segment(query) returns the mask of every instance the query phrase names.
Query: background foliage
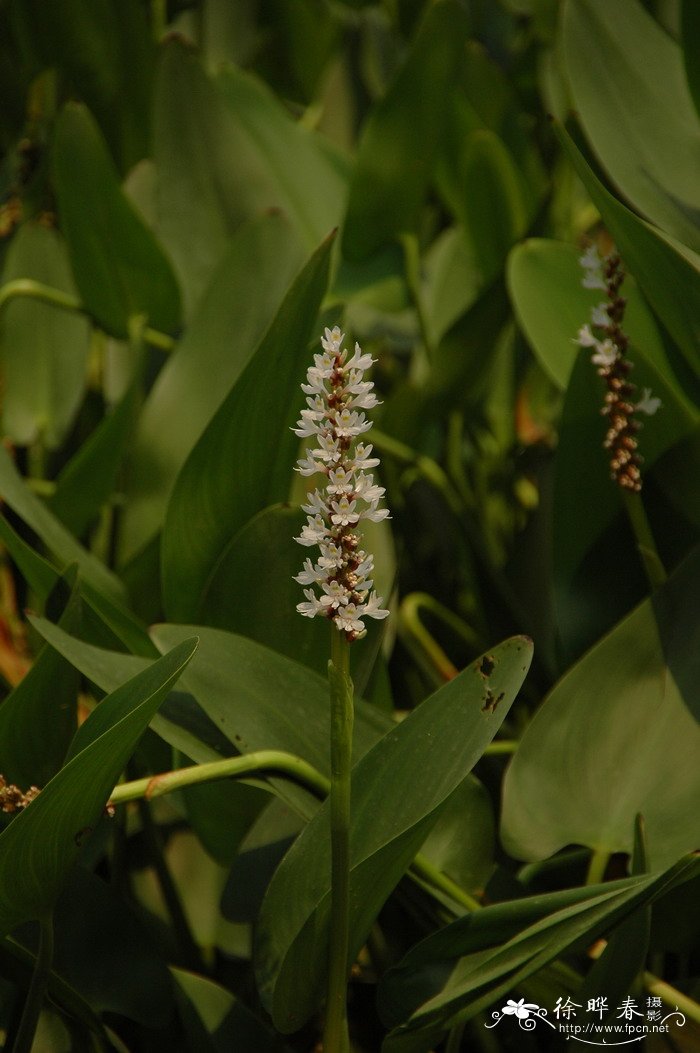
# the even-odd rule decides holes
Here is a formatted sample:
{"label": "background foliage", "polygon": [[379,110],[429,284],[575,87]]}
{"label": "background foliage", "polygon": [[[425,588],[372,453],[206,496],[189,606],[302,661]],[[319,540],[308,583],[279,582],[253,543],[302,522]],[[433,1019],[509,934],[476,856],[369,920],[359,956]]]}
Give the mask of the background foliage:
{"label": "background foliage", "polygon": [[[485,1015],[507,995],[553,1005],[557,997],[660,991],[670,1006],[680,998],[690,1021],[668,1050],[700,1044],[699,840],[700,316],[700,25],[694,0],[118,0],[4,0],[0,5],[0,370],[1,374],[0,771],[8,783],[42,791],[24,810],[4,813],[0,844],[0,1024],[12,1049],[36,954],[36,922],[54,912],[55,956],[34,1049],[310,1051],[317,1042],[328,910],[325,778],[328,772],[327,627],[297,616],[301,481],[293,473],[301,382],[323,326],[337,323],[375,357],[374,378],[382,401],[373,434],[393,519],[372,529],[378,587],[393,614],[351,650],[357,702],[350,1025],[357,1051],[552,1049],[544,1035],[484,1031]],[[663,400],[641,434],[645,508],[656,554],[640,534],[639,516],[609,477],[600,411],[604,389],[576,335],[600,295],[582,287],[578,255],[588,243],[618,248],[628,273],[623,289],[634,382]],[[202,782],[103,812],[115,783],[231,758],[240,777]],[[599,936],[608,941],[594,965],[589,952]]]}

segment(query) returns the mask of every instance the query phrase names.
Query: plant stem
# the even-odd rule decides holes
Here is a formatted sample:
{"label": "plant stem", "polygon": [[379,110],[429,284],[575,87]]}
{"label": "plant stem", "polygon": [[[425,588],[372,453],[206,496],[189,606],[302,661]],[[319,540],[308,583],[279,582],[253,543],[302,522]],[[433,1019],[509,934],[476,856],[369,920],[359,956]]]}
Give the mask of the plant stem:
{"label": "plant stem", "polygon": [[331,710],[331,740],[330,745],[331,767],[330,812],[331,847],[331,897],[328,992],[323,1045],[324,1053],[350,1053],[346,1000],[349,946],[350,822],[353,710],[353,686],[349,674],[349,646],[344,632],[331,627],[331,660],[329,664],[329,675]]}
{"label": "plant stem", "polygon": [[589,863],[586,880],[586,885],[600,884],[603,881],[605,872],[611,853],[603,849],[594,849],[591,856]]}
{"label": "plant stem", "polygon": [[656,589],[665,582],[667,577],[665,569],[658,553],[652,531],[640,493],[624,491],[623,496],[625,507],[631,527],[635,536],[639,553],[651,588]]}
{"label": "plant stem", "polygon": [[185,787],[228,777],[239,778],[257,774],[268,774],[279,773],[302,785],[321,801],[328,794],[329,784],[327,778],[300,757],[281,751],[265,750],[180,769],[124,783],[115,788],[109,802],[114,805],[141,798],[152,799]]}
{"label": "plant stem", "polygon": [[482,905],[464,889],[436,867],[423,854],[415,857],[411,868],[414,874],[429,886],[440,891],[462,905],[468,911],[478,910]]}
{"label": "plant stem", "polygon": [[33,1043],[51,970],[53,954],[53,917],[51,911],[39,920],[40,930],[38,950],[34,969],[16,1037],[12,1049],[12,1053],[30,1053]]}

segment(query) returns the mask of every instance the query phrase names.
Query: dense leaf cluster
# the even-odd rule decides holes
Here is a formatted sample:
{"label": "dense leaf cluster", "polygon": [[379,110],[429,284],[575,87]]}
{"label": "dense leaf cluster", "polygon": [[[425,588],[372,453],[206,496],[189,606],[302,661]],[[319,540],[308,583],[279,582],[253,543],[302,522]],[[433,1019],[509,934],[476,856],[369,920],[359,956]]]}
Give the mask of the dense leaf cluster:
{"label": "dense leaf cluster", "polygon": [[[607,996],[612,1006],[629,995],[681,1001],[688,1020],[673,1042],[699,1043],[700,633],[700,18],[695,0],[191,0],[8,0],[0,6],[0,543],[0,776],[15,792],[42,789],[24,808],[0,814],[0,1028],[9,1049],[28,1050],[21,1021],[42,932],[54,928],[54,950],[35,1050],[310,1052],[321,1031],[329,920],[327,621],[296,614],[304,480],[295,474],[300,388],[324,327],[340,326],[375,362],[374,446],[393,519],[364,523],[376,587],[392,613],[351,646],[356,702],[351,836],[350,1025],[355,1053],[558,1049],[561,1035],[483,1026],[508,997],[543,1006]],[[603,384],[577,335],[602,297],[582,284],[581,252],[593,244],[622,258],[625,347],[635,386],[662,402],[637,435],[641,493],[626,493],[609,478]]]}

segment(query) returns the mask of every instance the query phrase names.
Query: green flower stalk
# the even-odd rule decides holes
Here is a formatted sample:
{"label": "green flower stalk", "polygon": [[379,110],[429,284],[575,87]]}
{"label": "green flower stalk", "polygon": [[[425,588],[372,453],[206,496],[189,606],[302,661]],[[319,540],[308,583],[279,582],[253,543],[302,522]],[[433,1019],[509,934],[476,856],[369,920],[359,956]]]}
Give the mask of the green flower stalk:
{"label": "green flower stalk", "polygon": [[349,645],[366,634],[364,618],[384,619],[388,614],[372,585],[373,557],[361,548],[360,524],[364,521],[381,522],[389,513],[378,506],[385,492],[367,471],[380,463],[361,437],[372,427],[364,412],[378,405],[372,382],[364,380],[364,372],[374,361],[356,345],[352,357],[342,347],[343,335],[338,327],[324,330],[321,354],[316,354],[302,388],[308,399],[294,433],[315,443],[296,467],[303,476],[323,475],[325,484],[311,493],[303,507],[308,521],[297,541],[307,547],[318,546],[319,554],[315,562],[308,558],[296,580],[305,587],[305,599],[296,608],[304,617],[326,617],[331,623],[331,658],[329,668],[331,711],[330,755],[331,898],[328,987],[323,1053],[349,1053],[346,999],[349,962],[349,923],[351,771],[353,712],[353,686],[349,674]]}

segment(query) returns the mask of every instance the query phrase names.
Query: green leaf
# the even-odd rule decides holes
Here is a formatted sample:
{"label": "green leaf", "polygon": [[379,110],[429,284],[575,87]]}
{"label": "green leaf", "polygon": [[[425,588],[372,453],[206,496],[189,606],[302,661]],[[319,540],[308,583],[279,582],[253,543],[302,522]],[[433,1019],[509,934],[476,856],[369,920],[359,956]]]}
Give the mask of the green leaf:
{"label": "green leaf", "polygon": [[[41,917],[52,907],[78,854],[81,840],[96,823],[113,787],[151,719],[194,653],[196,641],[189,640],[182,643],[109,696],[80,728],[80,752],[73,752],[71,759],[45,787],[36,799],[16,817],[0,835],[0,930],[4,935],[23,921]],[[23,876],[21,882],[16,881],[18,872]]]}
{"label": "green leaf", "polygon": [[0,515],[0,538],[7,549],[9,554],[25,581],[40,600],[44,601],[59,578],[59,573],[50,563],[41,556],[16,533],[4,517]]}
{"label": "green leaf", "polygon": [[228,247],[229,238],[246,221],[271,208],[281,208],[308,252],[341,221],[346,191],[346,175],[329,158],[319,139],[292,119],[261,81],[240,69],[229,67],[214,80],[207,75],[198,56],[178,39],[172,39],[164,46],[155,99],[155,140],[157,231],[171,254],[183,286],[188,315],[197,304]]}
{"label": "green leaf", "polygon": [[[269,1026],[259,1019],[238,999],[231,992],[206,978],[180,969],[172,968],[171,972],[184,997],[197,1017],[196,1024],[187,1013],[183,1013],[194,1048],[200,1049],[207,1048],[213,1053],[225,1053],[229,1050],[236,1049],[258,1053],[289,1053],[289,1049],[280,1037],[275,1034]],[[208,1040],[208,1047],[203,1047],[202,1042]]]}
{"label": "green leaf", "polygon": [[607,0],[567,0],[562,25],[566,65],[577,114],[594,149],[616,186],[640,213],[694,250],[700,252],[700,186],[696,177],[700,161],[700,123],[688,90],[680,48],[637,0],[618,0],[613,7]]}
{"label": "green leaf", "polygon": [[[3,377],[3,432],[17,445],[30,445],[38,441],[51,449],[60,445],[73,422],[85,389],[89,340],[89,322],[79,314],[22,295],[3,305],[0,326],[0,361]],[[22,226],[10,245],[2,277],[4,283],[17,279],[32,279],[66,293],[76,295],[63,238],[58,233],[44,226],[30,223]]]}
{"label": "green leaf", "polygon": [[499,136],[489,130],[476,130],[469,137],[463,149],[461,176],[462,180],[461,198],[457,215],[469,233],[483,281],[487,284],[498,274],[512,245],[525,231],[528,219],[520,177],[512,157]]}
{"label": "green leaf", "polygon": [[[505,849],[517,858],[541,859],[572,843],[610,852],[630,852],[636,814],[644,815],[652,870],[664,866],[697,843],[697,802],[700,780],[696,759],[700,748],[700,724],[681,694],[696,682],[696,644],[682,626],[697,625],[700,565],[700,552],[696,549],[658,592],[656,603],[646,599],[564,675],[529,724],[504,779],[501,834]],[[664,652],[675,635],[672,670],[667,664]]]}
{"label": "green leaf", "polygon": [[[499,728],[529,668],[533,646],[525,637],[517,637],[500,645],[486,658],[477,661],[427,700],[377,743],[353,769],[353,800],[350,839],[351,871],[349,968],[380,909],[421,846],[446,801],[464,779]],[[328,801],[300,834],[272,879],[256,927],[256,968],[260,994],[278,1029],[284,1033],[299,1029],[317,1008],[323,996],[328,940],[330,888],[330,841]]]}
{"label": "green leaf", "polygon": [[332,236],[319,247],[296,279],[259,346],[189,456],[178,477],[167,509],[161,549],[164,602],[168,616],[175,620],[196,618],[202,594],[230,538],[254,515],[268,505],[287,498],[298,441],[292,431],[301,400],[299,387],[310,355],[308,347],[327,284]]}
{"label": "green leaf", "polygon": [[423,302],[432,344],[437,344],[445,333],[467,310],[477,297],[480,284],[480,278],[472,250],[468,243],[463,230],[457,225],[442,232],[432,243],[422,261],[425,282],[423,290]]}
{"label": "green leaf", "polygon": [[[324,774],[328,774],[329,697],[327,680],[283,656],[243,637],[213,629],[165,624],[153,628],[152,635],[160,650],[164,650],[196,631],[201,645],[195,662],[183,681],[183,687],[191,692],[211,719],[228,738],[238,752],[245,753],[263,749],[281,749],[305,759]],[[357,702],[353,755],[358,760],[392,724],[391,718],[365,703]],[[272,778],[271,784],[306,815],[310,814],[308,793]]]}
{"label": "green leaf", "polygon": [[[578,253],[574,247],[550,240],[532,238],[520,243],[510,253],[507,270],[508,291],[519,323],[540,364],[557,386],[565,390],[579,350],[576,340],[579,329],[590,322],[590,311],[601,299],[600,291],[583,289],[583,271],[578,261]],[[632,277],[627,275],[622,292],[627,301],[623,326],[631,341],[633,360],[638,351],[657,368],[674,387],[677,399],[686,401],[681,387],[674,383],[674,377],[655,322]]]}
{"label": "green leaf", "polygon": [[700,330],[700,257],[638,217],[611,194],[599,180],[567,133],[558,128],[559,137],[578,174],[603,218],[627,267],[634,276],[651,307],[666,327],[696,374],[700,366],[698,350],[698,334]]}
{"label": "green leaf", "polygon": [[149,138],[152,52],[149,29],[143,7],[138,0],[122,0],[116,5],[107,0],[65,0],[58,6],[47,6],[40,0],[12,0],[7,6],[16,33],[22,37],[25,45],[30,41],[44,66],[58,68],[94,113],[109,143],[114,157],[122,172],[148,153]]}
{"label": "green leaf", "polygon": [[[152,1027],[165,1026],[174,1008],[171,979],[166,965],[149,933],[111,885],[77,865],[71,872],[56,904],[53,917],[55,945],[53,965],[54,974],[81,994],[95,1011],[117,1013]],[[16,936],[22,946],[34,948],[34,941],[22,932]]]}
{"label": "green leaf", "polygon": [[460,784],[449,799],[421,849],[421,854],[446,875],[464,889],[470,892],[480,892],[484,887],[494,868],[495,836],[495,821],[490,797],[484,785],[472,774]]}
{"label": "green leaf", "polygon": [[0,447],[0,495],[7,505],[34,531],[54,557],[62,569],[74,563],[78,565],[83,578],[97,593],[103,593],[107,599],[118,603],[124,596],[123,585],[98,559],[82,547],[39,498],[31,492],[17,471],[7,450]]}
{"label": "green leaf", "polygon": [[689,880],[700,868],[700,860],[686,857],[662,874],[652,878],[640,878],[627,889],[611,889],[607,886],[598,887],[599,895],[568,906],[532,925],[493,950],[462,959],[445,989],[418,1008],[404,1025],[394,1030],[383,1043],[383,1053],[415,1053],[417,1040],[435,1042],[441,1033],[458,1022],[469,1019],[507,993],[571,947],[589,943],[619,921],[676,885]]}
{"label": "green leaf", "polygon": [[[43,786],[60,769],[76,727],[76,703],[79,684],[75,671],[65,659],[49,646],[44,646],[23,678],[4,700],[0,709],[0,771],[6,780],[26,790],[31,785]],[[75,567],[58,584],[49,599],[48,606],[59,606],[61,613],[58,624],[68,631],[76,631],[79,620],[79,602],[75,588]]]}
{"label": "green leaf", "polygon": [[306,251],[311,251],[341,222],[347,192],[345,166],[342,160],[322,138],[317,138],[301,125],[290,121],[287,112],[263,82],[248,72],[229,64],[220,71],[217,82],[225,103],[238,122],[240,139],[240,159],[236,170],[239,174],[238,194],[254,195],[261,202],[257,207],[280,207],[301,234]]}
{"label": "green leaf", "polygon": [[102,507],[112,496],[116,486],[127,443],[130,438],[139,398],[141,381],[140,376],[135,379],[118,404],[110,410],[61,471],[56,481],[56,488],[48,500],[48,507],[75,536],[82,536],[98,515]]}
{"label": "green leaf", "polygon": [[[587,1004],[588,1000],[603,992],[611,1005],[601,1020],[612,1019],[621,1000],[641,982],[649,949],[652,908],[650,904],[636,910],[616,927],[607,939],[603,952],[595,961],[577,992],[582,1004]],[[638,815],[635,827],[635,842],[631,870],[633,874],[643,874],[646,869],[645,863],[646,849],[643,818]]]}
{"label": "green leaf", "polygon": [[297,236],[287,220],[279,214],[267,214],[241,226],[232,239],[181,341],[166,361],[145,401],[130,453],[125,492],[126,500],[121,530],[122,556],[126,561],[161,529],[170,493],[179,470],[229,390],[249,360],[303,261]]}
{"label": "green leaf", "polygon": [[100,326],[112,335],[124,338],[129,334],[129,320],[136,315],[145,315],[150,326],[168,333],[178,327],[180,314],[179,291],[169,263],[162,250],[124,194],[101,134],[92,116],[84,106],[70,102],[63,109],[56,123],[52,152],[52,170],[61,226],[69,246],[74,277],[84,306]]}
{"label": "green leaf", "polygon": [[680,18],[681,40],[683,51],[683,58],[687,83],[697,114],[700,115],[700,57],[698,53],[697,42],[700,37],[700,10],[694,0],[681,0],[681,14]]}
{"label": "green leaf", "polygon": [[461,5],[454,0],[440,0],[430,5],[409,54],[384,96],[371,110],[363,128],[350,194],[342,244],[343,255],[354,262],[367,258],[398,234],[413,230],[432,174],[433,163],[446,121],[445,99],[451,91],[462,57],[467,30],[466,19]]}
{"label": "green leaf", "polygon": [[[196,762],[218,759],[222,754],[243,753],[264,749],[281,749],[301,757],[323,772],[328,773],[329,702],[327,681],[304,667],[243,637],[204,627],[163,625],[153,628],[153,639],[163,651],[196,634],[199,639],[199,650],[181,685],[181,692],[168,699],[153,722],[153,730]],[[103,690],[111,691],[147,665],[144,659],[95,647],[72,637],[43,618],[31,618],[32,624],[54,647]],[[372,706],[357,702],[354,746],[358,759],[392,724],[392,720]],[[315,802],[306,791],[280,779],[270,779],[271,785],[306,817],[315,810]]]}
{"label": "green leaf", "polygon": [[604,886],[594,885],[513,899],[506,902],[493,904],[471,912],[442,927],[413,946],[400,961],[386,972],[381,981],[378,993],[378,1006],[382,1020],[387,1027],[396,1027],[411,1016],[422,1004],[439,993],[449,982],[459,959],[503,946],[531,926],[561,913],[571,906],[575,908],[606,896],[611,900],[620,893],[639,886],[639,879],[623,879]]}
{"label": "green leaf", "polygon": [[[85,676],[104,692],[114,691],[132,677],[148,668],[151,662],[143,657],[108,650],[70,635],[46,619],[30,615],[29,619],[36,631]],[[190,697],[178,693],[168,698],[151,722],[152,729],[168,743],[196,762],[201,763],[220,759],[222,754],[221,743],[227,744],[223,737],[216,734],[217,730]]]}

